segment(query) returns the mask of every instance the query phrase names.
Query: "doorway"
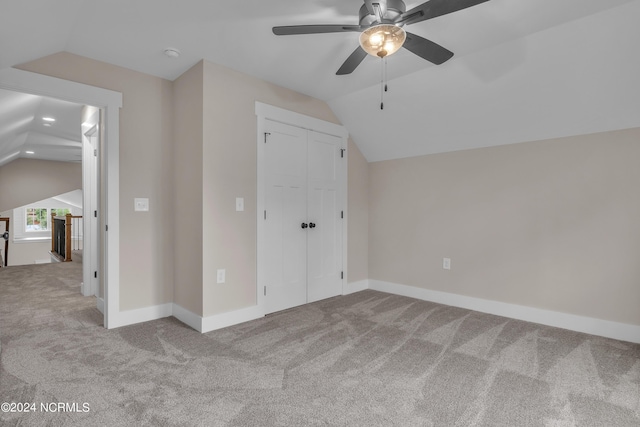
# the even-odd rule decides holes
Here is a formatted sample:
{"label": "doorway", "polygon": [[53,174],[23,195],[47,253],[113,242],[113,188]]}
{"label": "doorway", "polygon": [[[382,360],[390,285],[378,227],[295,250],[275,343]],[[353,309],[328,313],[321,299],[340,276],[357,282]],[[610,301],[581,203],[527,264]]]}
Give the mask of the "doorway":
{"label": "doorway", "polygon": [[103,141],[101,167],[103,179],[101,186],[105,189],[101,193],[101,214],[100,230],[102,245],[102,268],[100,275],[103,284],[104,302],[103,310],[105,328],[114,328],[122,324],[119,308],[119,146],[119,110],[122,106],[122,94],[108,90],[30,72],[10,68],[0,69],[0,88],[18,92],[46,96],[85,105],[93,105],[104,110],[105,136]]}

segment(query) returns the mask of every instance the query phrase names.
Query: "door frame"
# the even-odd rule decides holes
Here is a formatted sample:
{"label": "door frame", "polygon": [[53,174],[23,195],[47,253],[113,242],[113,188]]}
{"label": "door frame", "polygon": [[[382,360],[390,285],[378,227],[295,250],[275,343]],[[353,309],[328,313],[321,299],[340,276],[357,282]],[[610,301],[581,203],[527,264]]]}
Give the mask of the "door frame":
{"label": "door frame", "polygon": [[82,143],[83,159],[82,163],[83,179],[83,276],[82,295],[87,296],[95,296],[100,299],[98,279],[94,272],[99,271],[99,246],[100,236],[98,224],[99,200],[99,173],[100,119],[99,121],[100,111],[96,109],[82,126]]}
{"label": "door frame", "polygon": [[257,200],[256,204],[257,242],[256,254],[257,258],[256,295],[257,306],[262,313],[266,313],[266,298],[264,294],[266,283],[264,283],[265,271],[265,227],[264,223],[265,201],[265,152],[264,147],[266,135],[266,120],[278,122],[312,131],[333,135],[342,139],[341,146],[343,157],[341,164],[341,172],[342,198],[341,202],[344,213],[342,224],[342,269],[344,273],[342,281],[342,295],[346,291],[347,265],[347,175],[348,153],[347,147],[348,133],[344,126],[319,119],[256,101],[255,106],[255,113],[257,117]]}
{"label": "door frame", "polygon": [[[121,326],[119,303],[119,164],[119,115],[122,104],[122,94],[117,92],[84,84],[12,68],[0,69],[0,88],[12,91],[50,97],[100,108],[104,113],[105,134],[102,149],[102,161],[105,166],[102,170],[104,183],[106,189],[100,209],[100,214],[103,219],[105,226],[102,242],[103,269],[100,273],[104,289],[104,325],[106,329]],[[99,305],[101,299],[97,299]]]}

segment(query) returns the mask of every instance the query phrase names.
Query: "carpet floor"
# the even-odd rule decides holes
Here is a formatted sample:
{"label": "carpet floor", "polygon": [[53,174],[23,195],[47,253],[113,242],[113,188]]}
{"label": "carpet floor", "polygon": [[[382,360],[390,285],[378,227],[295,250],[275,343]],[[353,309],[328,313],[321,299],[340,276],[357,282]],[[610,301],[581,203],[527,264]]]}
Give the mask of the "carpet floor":
{"label": "carpet floor", "polygon": [[[93,297],[81,297],[71,263],[0,268],[0,402],[14,402],[11,408],[22,412],[0,412],[1,426],[144,426],[614,426],[640,426],[640,345],[623,342],[369,290],[322,301],[202,335],[172,317],[113,330],[105,330]],[[30,405],[28,413],[18,403]]]}

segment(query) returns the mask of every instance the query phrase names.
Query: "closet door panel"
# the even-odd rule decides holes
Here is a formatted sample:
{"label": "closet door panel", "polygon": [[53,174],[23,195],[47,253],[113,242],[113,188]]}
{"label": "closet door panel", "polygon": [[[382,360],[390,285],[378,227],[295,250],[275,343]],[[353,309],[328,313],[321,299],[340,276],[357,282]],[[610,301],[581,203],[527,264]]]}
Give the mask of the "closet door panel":
{"label": "closet door panel", "polygon": [[269,134],[265,148],[266,194],[266,213],[265,226],[266,248],[265,253],[266,259],[267,313],[278,311],[306,303],[307,299],[307,229],[300,226],[307,221],[307,148],[306,143],[307,135],[305,130],[295,127],[269,121],[268,125]]}
{"label": "closet door panel", "polygon": [[341,294],[342,290],[341,272],[342,242],[341,235],[340,212],[338,203],[340,199],[338,165],[340,158],[341,138],[316,132],[309,131],[308,142],[308,215],[309,223],[314,225],[308,232],[308,248],[307,252],[308,278],[308,302],[312,302]]}

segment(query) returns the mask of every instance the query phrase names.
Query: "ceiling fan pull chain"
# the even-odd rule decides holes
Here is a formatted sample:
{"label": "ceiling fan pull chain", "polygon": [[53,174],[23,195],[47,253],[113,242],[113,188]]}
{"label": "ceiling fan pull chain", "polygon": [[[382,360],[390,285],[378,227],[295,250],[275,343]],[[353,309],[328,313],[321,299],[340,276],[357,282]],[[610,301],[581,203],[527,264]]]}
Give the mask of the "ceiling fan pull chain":
{"label": "ceiling fan pull chain", "polygon": [[384,74],[385,69],[384,64],[384,58],[381,58],[381,82],[380,86],[381,92],[380,90],[381,98],[380,109],[383,110],[384,108],[383,98],[384,96],[384,92],[386,89],[385,72]]}
{"label": "ceiling fan pull chain", "polygon": [[384,60],[384,91],[386,92],[388,91],[387,80],[388,80],[387,75],[387,58],[385,55]]}

